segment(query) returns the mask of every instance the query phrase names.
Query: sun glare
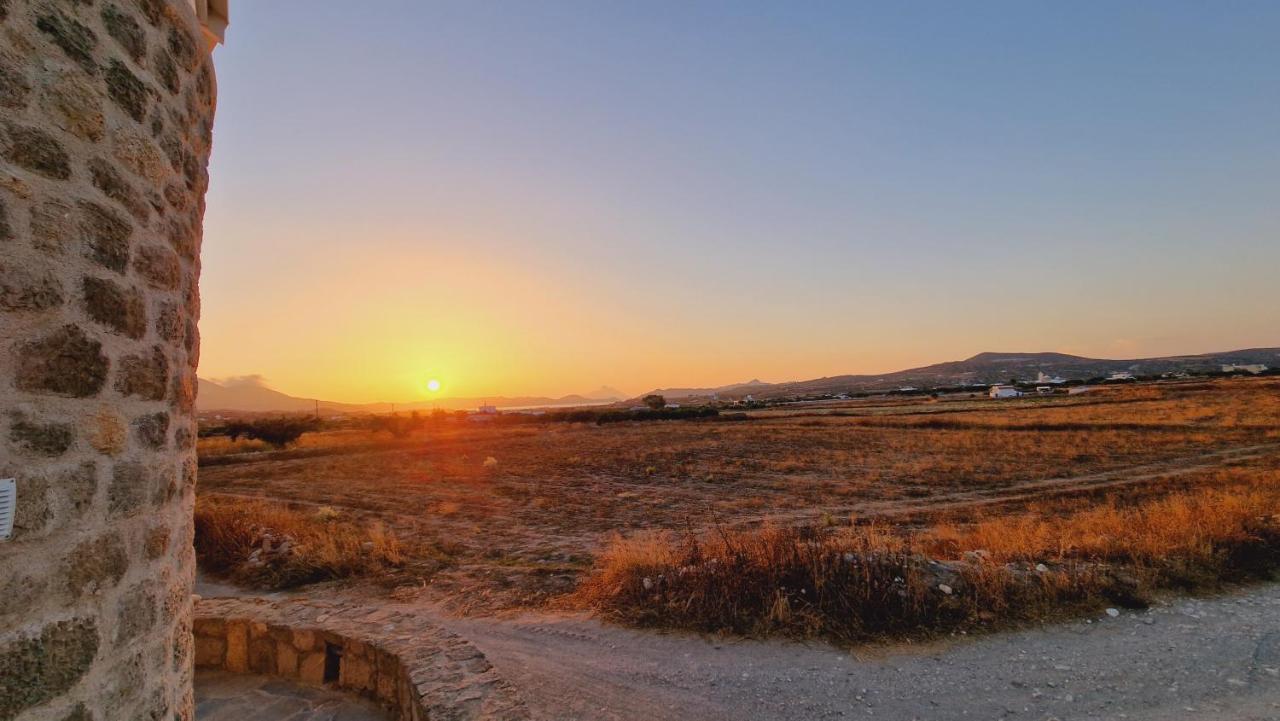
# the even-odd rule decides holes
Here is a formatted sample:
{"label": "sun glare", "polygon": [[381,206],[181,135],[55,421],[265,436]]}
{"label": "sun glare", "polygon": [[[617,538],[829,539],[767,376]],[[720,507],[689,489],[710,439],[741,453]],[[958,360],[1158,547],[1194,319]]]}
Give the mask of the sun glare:
{"label": "sun glare", "polygon": [[433,379],[428,380],[426,386],[429,391],[434,393],[439,391],[441,387],[441,384],[439,380],[433,378]]}

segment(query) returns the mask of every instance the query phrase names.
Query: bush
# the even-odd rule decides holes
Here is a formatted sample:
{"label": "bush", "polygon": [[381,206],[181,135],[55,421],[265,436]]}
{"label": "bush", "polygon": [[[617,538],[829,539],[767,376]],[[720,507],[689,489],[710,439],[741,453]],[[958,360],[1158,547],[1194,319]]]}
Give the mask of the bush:
{"label": "bush", "polygon": [[662,395],[656,394],[651,394],[643,397],[642,402],[644,405],[653,410],[662,410],[666,405],[665,399]]}
{"label": "bush", "polygon": [[222,429],[221,435],[225,435],[235,442],[242,436],[251,440],[259,440],[267,443],[278,449],[282,449],[295,442],[306,432],[318,430],[322,424],[319,419],[308,416],[282,417],[228,422]]}

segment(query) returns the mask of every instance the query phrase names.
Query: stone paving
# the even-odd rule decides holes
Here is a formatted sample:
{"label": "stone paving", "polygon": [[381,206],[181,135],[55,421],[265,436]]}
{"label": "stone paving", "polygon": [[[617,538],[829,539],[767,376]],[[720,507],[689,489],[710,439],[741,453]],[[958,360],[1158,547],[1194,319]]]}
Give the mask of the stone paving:
{"label": "stone paving", "polygon": [[333,690],[302,685],[298,683],[268,676],[239,674],[218,671],[198,672],[195,682],[196,721],[387,721],[391,718],[375,703]]}

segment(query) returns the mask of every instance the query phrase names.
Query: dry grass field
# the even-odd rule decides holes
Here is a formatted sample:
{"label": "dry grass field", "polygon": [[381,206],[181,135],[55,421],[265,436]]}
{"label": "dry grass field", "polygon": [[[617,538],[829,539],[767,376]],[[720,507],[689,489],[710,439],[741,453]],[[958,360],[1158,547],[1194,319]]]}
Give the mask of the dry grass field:
{"label": "dry grass field", "polygon": [[[355,575],[381,590],[416,585],[460,610],[477,612],[551,603],[587,605],[620,620],[694,627],[855,637],[892,624],[825,625],[775,586],[835,588],[814,568],[855,551],[897,555],[890,583],[913,558],[959,559],[974,549],[994,569],[1012,563],[1122,565],[1129,569],[1122,586],[1163,587],[1229,580],[1234,575],[1201,569],[1222,547],[1255,537],[1257,517],[1280,512],[1280,381],[1254,379],[1107,387],[1082,395],[992,401],[982,398],[874,399],[755,410],[748,420],[657,421],[597,425],[441,423],[401,441],[361,431],[309,433],[297,448],[274,453],[202,438],[197,539],[206,568],[269,587]],[[1015,607],[1040,610],[1114,599],[1118,581],[1083,584],[1078,573],[1044,584],[1032,603],[1023,588],[993,570],[985,584],[968,579],[965,613],[935,609],[928,593],[913,587],[911,616],[956,617],[960,625]],[[679,574],[698,559],[730,556],[739,547],[737,578],[757,578],[757,598],[730,611],[697,605],[743,589],[715,586],[722,574],[653,589],[655,577]],[[241,564],[263,527],[295,539],[311,558],[280,570]],[[338,562],[334,543],[369,558],[359,563]],[[809,572],[784,577],[775,573],[798,564]],[[341,569],[325,573],[326,557]],[[780,566],[761,570],[761,558]]]}

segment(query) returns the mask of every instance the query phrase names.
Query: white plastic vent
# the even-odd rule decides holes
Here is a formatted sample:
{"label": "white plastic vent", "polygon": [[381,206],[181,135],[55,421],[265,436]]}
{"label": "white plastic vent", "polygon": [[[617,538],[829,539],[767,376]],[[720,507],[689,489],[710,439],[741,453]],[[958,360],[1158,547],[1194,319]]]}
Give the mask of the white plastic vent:
{"label": "white plastic vent", "polygon": [[16,483],[15,479],[0,479],[0,541],[8,540],[12,533],[17,502]]}

